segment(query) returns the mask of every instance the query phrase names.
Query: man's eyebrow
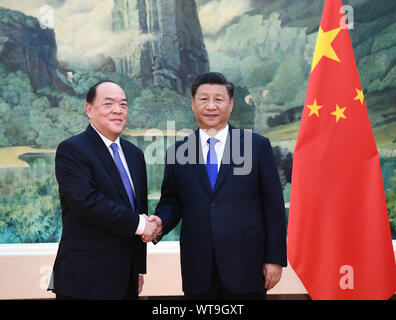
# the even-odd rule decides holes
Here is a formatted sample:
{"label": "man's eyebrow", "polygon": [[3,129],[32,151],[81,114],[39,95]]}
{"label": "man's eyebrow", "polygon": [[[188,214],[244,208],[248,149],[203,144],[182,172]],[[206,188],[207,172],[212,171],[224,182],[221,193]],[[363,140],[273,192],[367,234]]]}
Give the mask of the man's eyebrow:
{"label": "man's eyebrow", "polygon": [[[104,100],[108,100],[113,101],[116,99],[109,97],[105,97]],[[127,102],[129,101],[125,98],[123,99],[120,100],[122,101],[126,101]]]}

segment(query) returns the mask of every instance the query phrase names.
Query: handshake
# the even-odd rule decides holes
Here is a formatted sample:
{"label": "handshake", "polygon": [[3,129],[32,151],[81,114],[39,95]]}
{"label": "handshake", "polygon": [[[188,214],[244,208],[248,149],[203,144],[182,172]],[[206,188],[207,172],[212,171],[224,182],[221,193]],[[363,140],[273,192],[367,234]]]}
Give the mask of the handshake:
{"label": "handshake", "polygon": [[154,215],[148,216],[144,213],[144,218],[146,219],[146,223],[145,228],[142,235],[141,236],[142,241],[146,243],[150,242],[157,238],[158,235],[161,234],[162,230],[162,223],[161,219],[157,216]]}

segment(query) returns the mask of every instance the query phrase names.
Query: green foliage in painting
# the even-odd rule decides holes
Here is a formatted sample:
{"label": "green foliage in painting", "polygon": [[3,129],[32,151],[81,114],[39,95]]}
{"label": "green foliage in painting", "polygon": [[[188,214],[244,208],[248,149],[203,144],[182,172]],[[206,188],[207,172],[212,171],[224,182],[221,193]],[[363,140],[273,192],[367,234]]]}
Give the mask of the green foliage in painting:
{"label": "green foliage in painting", "polygon": [[191,105],[190,98],[179,94],[166,88],[146,88],[141,91],[139,96],[134,99],[131,107],[128,122],[129,128],[150,128],[167,129],[167,121],[175,121],[176,129],[189,128],[197,127],[194,116],[191,110]]}
{"label": "green foliage in painting", "polygon": [[0,243],[25,243],[48,242],[56,242],[59,240],[61,231],[61,216],[58,195],[58,189],[53,168],[43,174],[32,175],[30,170],[25,169],[20,172],[8,170],[2,174],[0,181],[0,190],[2,190],[0,197]]}
{"label": "green foliage in painting", "polygon": [[394,234],[396,235],[396,168],[396,159],[394,156],[393,158],[381,159],[381,168],[383,179],[387,206],[390,224]]}

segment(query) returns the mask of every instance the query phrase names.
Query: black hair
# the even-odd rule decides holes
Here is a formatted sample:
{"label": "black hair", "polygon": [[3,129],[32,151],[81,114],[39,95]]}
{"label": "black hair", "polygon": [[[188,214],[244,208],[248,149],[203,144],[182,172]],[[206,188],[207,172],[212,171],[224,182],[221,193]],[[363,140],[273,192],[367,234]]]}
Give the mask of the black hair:
{"label": "black hair", "polygon": [[113,83],[121,87],[119,84],[111,80],[101,80],[92,86],[88,91],[86,97],[86,102],[92,104],[96,96],[96,90],[99,85],[103,83]]}
{"label": "black hair", "polygon": [[217,84],[226,86],[227,91],[230,98],[231,99],[233,98],[234,92],[234,84],[226,79],[226,78],[222,73],[216,72],[210,72],[199,75],[193,81],[191,89],[191,93],[192,97],[195,97],[197,91],[199,86],[205,84]]}

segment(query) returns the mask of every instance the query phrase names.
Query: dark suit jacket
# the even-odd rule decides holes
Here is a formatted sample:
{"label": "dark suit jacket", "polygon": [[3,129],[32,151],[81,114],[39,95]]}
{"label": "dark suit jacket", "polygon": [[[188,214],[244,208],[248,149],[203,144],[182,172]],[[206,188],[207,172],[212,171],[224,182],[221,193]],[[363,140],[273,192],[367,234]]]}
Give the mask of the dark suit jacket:
{"label": "dark suit jacket", "polygon": [[54,284],[54,292],[61,295],[92,299],[117,299],[124,296],[133,269],[134,274],[146,272],[146,245],[135,234],[139,221],[138,213],[147,213],[147,182],[145,162],[143,152],[130,142],[120,138],[120,142],[129,167],[134,186],[136,197],[136,212],[132,211],[131,205],[114,161],[103,141],[94,129],[89,125],[85,132],[67,139],[58,146],[55,159],[56,177],[59,184],[59,192],[62,211],[62,220],[63,228],[53,272]]}
{"label": "dark suit jacket", "polygon": [[[286,235],[284,202],[277,169],[269,139],[252,133],[252,168],[248,175],[235,175],[233,169],[244,166],[231,159],[228,164],[224,164],[226,155],[236,151],[233,139],[239,140],[243,156],[245,131],[236,130],[237,136],[231,136],[232,125],[229,132],[222,162],[214,190],[211,190],[200,146],[199,131],[168,149],[168,154],[183,153],[185,156],[192,152],[196,154],[189,158],[202,164],[187,163],[182,165],[176,160],[174,164],[166,163],[161,192],[161,198],[155,213],[162,219],[164,235],[176,226],[181,218],[180,247],[183,289],[186,294],[202,294],[209,289],[212,266],[212,258],[214,252],[222,281],[229,290],[236,293],[253,292],[261,291],[264,287],[263,264],[268,263],[287,265],[286,252]],[[188,146],[189,141],[193,143],[195,147]]]}

